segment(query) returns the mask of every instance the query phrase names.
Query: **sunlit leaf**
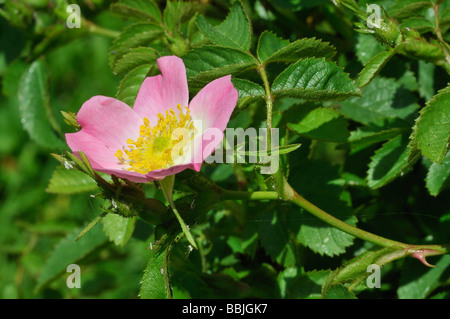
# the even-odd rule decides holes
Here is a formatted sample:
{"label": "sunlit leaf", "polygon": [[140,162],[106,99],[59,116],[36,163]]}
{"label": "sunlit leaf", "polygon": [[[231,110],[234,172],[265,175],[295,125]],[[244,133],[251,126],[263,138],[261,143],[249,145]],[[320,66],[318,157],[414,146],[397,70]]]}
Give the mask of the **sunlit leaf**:
{"label": "sunlit leaf", "polygon": [[231,74],[233,75],[243,71],[256,68],[257,66],[256,62],[252,56],[248,54],[232,48],[213,46],[204,46],[190,51],[182,57],[185,64],[189,84],[194,87],[198,86],[201,87],[210,81],[223,76]]}
{"label": "sunlit leaf", "polygon": [[52,252],[48,259],[47,259],[41,272],[36,290],[38,290],[62,274],[66,272],[67,266],[71,264],[75,264],[79,262],[85,257],[94,252],[106,242],[107,238],[100,227],[95,227],[82,238],[78,241],[75,241],[82,229],[77,229],[65,238],[61,240]]}
{"label": "sunlit leaf", "polygon": [[113,3],[110,8],[112,12],[121,16],[127,19],[131,19],[139,21],[149,21],[162,22],[162,18],[161,13],[156,3],[152,0],[121,0],[117,3]]}
{"label": "sunlit leaf", "polygon": [[135,217],[128,218],[115,214],[108,213],[105,217],[102,218],[103,229],[105,233],[109,238],[112,241],[119,246],[124,246],[128,241],[132,235],[135,227],[136,219]]}
{"label": "sunlit leaf", "polygon": [[239,1],[236,1],[234,5],[231,7],[229,15],[227,17],[220,25],[214,26],[209,23],[204,16],[198,15],[196,19],[197,24],[200,29],[209,40],[215,44],[222,46],[230,47],[244,51],[248,51],[251,43],[251,25],[242,6]]}
{"label": "sunlit leaf", "polygon": [[450,87],[447,87],[442,90],[428,102],[426,107],[421,110],[420,116],[417,120],[413,139],[417,142],[417,147],[421,150],[423,155],[427,156],[431,160],[440,164],[446,155],[449,148],[450,128]]}
{"label": "sunlit leaf", "polygon": [[131,106],[133,105],[136,98],[138,92],[145,78],[149,72],[152,66],[153,65],[145,64],[134,69],[127,74],[121,81],[117,92],[116,97],[120,100]]}
{"label": "sunlit leaf", "polygon": [[50,193],[63,194],[70,194],[84,192],[93,191],[98,189],[97,183],[91,177],[84,173],[75,169],[66,169],[65,167],[59,166],[54,172],[51,178],[48,186],[46,191]]}
{"label": "sunlit leaf", "polygon": [[436,196],[443,190],[450,181],[450,152],[448,152],[445,158],[440,164],[436,163],[432,163],[429,169],[426,179],[426,186],[429,191],[430,195]]}
{"label": "sunlit leaf", "polygon": [[300,60],[287,68],[274,81],[272,87],[274,95],[279,96],[290,96],[310,100],[344,99],[359,94],[354,82],[349,77],[346,73],[333,62],[329,62],[324,59],[309,58]]}
{"label": "sunlit leaf", "polygon": [[52,149],[60,148],[64,145],[54,132],[49,117],[53,117],[51,110],[47,81],[48,73],[45,63],[41,60],[35,60],[24,72],[21,78],[18,90],[19,108],[23,127],[28,133],[31,139],[40,145]]}
{"label": "sunlit leaf", "polygon": [[169,270],[166,257],[169,252],[170,248],[159,253],[153,253],[149,260],[142,279],[141,284],[139,295],[140,299],[163,299],[170,298],[170,288],[168,280],[169,275],[168,270]]}

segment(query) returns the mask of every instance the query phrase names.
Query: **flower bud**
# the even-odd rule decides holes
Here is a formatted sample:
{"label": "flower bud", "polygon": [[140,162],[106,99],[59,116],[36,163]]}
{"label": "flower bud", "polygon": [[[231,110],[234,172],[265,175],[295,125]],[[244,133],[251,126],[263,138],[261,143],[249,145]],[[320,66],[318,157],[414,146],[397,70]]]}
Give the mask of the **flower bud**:
{"label": "flower bud", "polygon": [[75,129],[77,131],[81,129],[81,127],[78,123],[76,118],[76,114],[72,112],[69,112],[61,111],[61,113],[63,116],[64,122]]}

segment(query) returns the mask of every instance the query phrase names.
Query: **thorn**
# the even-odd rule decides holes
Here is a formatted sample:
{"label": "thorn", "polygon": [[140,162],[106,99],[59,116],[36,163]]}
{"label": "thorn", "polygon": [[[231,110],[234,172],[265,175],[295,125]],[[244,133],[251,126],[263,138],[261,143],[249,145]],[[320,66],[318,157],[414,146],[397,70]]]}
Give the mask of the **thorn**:
{"label": "thorn", "polygon": [[433,268],[436,267],[435,265],[431,265],[431,264],[427,262],[426,257],[430,255],[434,255],[436,254],[435,251],[428,249],[423,249],[421,250],[417,250],[412,253],[411,256],[417,259],[422,262],[425,266]]}

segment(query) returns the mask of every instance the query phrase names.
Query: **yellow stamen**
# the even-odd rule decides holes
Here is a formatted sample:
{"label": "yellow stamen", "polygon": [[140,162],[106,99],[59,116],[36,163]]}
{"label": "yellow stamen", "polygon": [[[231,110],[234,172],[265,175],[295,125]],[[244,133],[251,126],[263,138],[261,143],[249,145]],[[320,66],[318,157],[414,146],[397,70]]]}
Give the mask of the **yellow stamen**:
{"label": "yellow stamen", "polygon": [[[123,147],[123,151],[119,149],[115,154],[120,162],[127,165],[127,170],[145,174],[153,170],[171,167],[177,158],[171,158],[181,156],[184,154],[183,148],[194,138],[196,131],[190,116],[190,110],[186,107],[184,112],[178,103],[177,108],[179,111],[177,116],[175,111],[171,107],[164,115],[160,113],[157,115],[158,121],[156,125],[151,128],[150,121],[146,118],[142,119],[144,124],[139,127],[140,136],[135,141],[131,139],[127,139],[127,145]],[[180,129],[184,129],[183,133],[179,135],[178,130],[174,136],[173,132]]]}

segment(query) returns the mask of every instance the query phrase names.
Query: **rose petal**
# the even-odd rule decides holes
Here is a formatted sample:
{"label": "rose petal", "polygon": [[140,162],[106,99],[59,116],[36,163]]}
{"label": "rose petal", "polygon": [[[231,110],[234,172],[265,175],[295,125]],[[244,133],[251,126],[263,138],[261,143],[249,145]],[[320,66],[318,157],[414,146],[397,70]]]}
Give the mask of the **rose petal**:
{"label": "rose petal", "polygon": [[149,178],[142,174],[136,172],[130,171],[118,170],[110,169],[112,170],[105,169],[103,169],[98,171],[105,173],[109,175],[114,175],[117,177],[129,180],[129,181],[137,183],[145,183],[150,182],[155,180],[156,179]]}
{"label": "rose petal", "polygon": [[215,127],[211,127],[206,130],[202,135],[202,136],[195,141],[195,145],[194,150],[195,152],[192,161],[194,166],[193,170],[200,171],[202,164],[207,157],[212,154],[217,147],[223,140],[224,134],[222,130]]}
{"label": "rose petal", "polygon": [[229,121],[231,115],[236,105],[238,98],[238,92],[234,87],[231,81],[231,75],[228,75],[215,80],[206,85],[192,100],[189,105],[189,108],[191,112],[192,119],[202,121],[202,127],[205,129],[211,127],[215,127],[223,131],[224,131]]}
{"label": "rose petal", "polygon": [[[77,121],[83,129],[81,131],[97,139],[115,152],[120,149],[125,145],[128,138],[135,139],[139,136],[139,129],[143,122],[142,118],[132,109],[124,103],[113,98],[101,96],[94,96],[83,104],[77,115]],[[84,145],[78,145],[81,147]]]}
{"label": "rose petal", "polygon": [[157,63],[162,75],[145,78],[136,98],[133,108],[138,114],[149,119],[152,124],[156,124],[158,113],[163,113],[170,108],[176,110],[178,103],[183,107],[188,105],[189,95],[187,82],[185,65],[181,59],[175,56],[166,56],[158,59]]}
{"label": "rose petal", "polygon": [[82,130],[76,133],[72,133],[66,134],[66,140],[68,145],[74,153],[81,151],[87,156],[90,162],[95,161],[97,165],[93,166],[94,169],[99,169],[103,168],[112,169],[120,168],[119,164],[121,164],[117,157],[113,156],[117,150],[110,147],[96,138]]}
{"label": "rose petal", "polygon": [[167,176],[176,174],[186,169],[194,169],[194,165],[189,163],[189,164],[176,165],[168,168],[164,169],[155,170],[150,172],[145,175],[148,179],[160,180]]}
{"label": "rose petal", "polygon": [[222,140],[223,134],[238,99],[238,93],[231,82],[231,76],[225,76],[214,81],[205,86],[189,104],[192,120],[200,122],[202,127],[195,141],[196,148],[189,156],[191,160],[185,161],[166,169],[154,170],[144,175],[126,170],[126,165],[121,163],[114,154],[127,144],[127,139],[136,140],[139,135],[139,129],[143,122],[143,117],[147,117],[155,125],[158,113],[163,113],[170,108],[177,112],[176,108],[179,103],[182,107],[188,105],[189,94],[187,85],[186,70],[183,62],[180,58],[173,56],[159,58],[157,62],[162,74],[144,80],[132,109],[122,102],[112,98],[101,96],[96,96],[84,103],[77,116],[77,120],[83,129],[79,132],[66,135],[67,143],[75,154],[81,150],[85,153],[95,170],[140,183],[163,179],[165,176],[176,174],[188,168],[199,171],[205,158],[210,155]]}
{"label": "rose petal", "polygon": [[86,155],[93,169],[97,171],[127,179],[134,182],[142,183],[151,181],[145,175],[138,173],[126,170],[126,166],[120,162],[116,156],[114,155],[117,150],[110,148],[102,142],[82,130],[79,132],[66,134],[66,142],[77,157],[80,150]]}

